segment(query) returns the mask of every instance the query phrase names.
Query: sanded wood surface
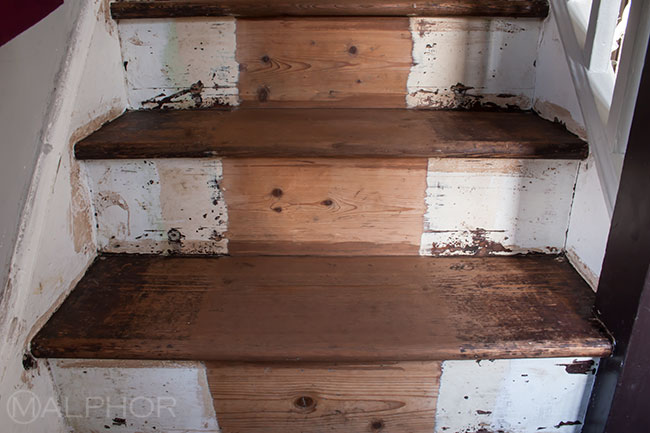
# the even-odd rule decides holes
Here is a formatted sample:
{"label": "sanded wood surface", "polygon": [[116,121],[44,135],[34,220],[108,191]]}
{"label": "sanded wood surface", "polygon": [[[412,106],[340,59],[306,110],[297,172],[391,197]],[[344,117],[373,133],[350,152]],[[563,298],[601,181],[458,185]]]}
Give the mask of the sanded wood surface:
{"label": "sanded wood surface", "polygon": [[228,250],[231,255],[244,254],[277,254],[281,255],[304,254],[331,255],[418,255],[424,221],[427,159],[342,159],[332,158],[310,159],[283,159],[261,158],[257,159],[224,159],[222,185],[228,209]]}
{"label": "sanded wood surface", "polygon": [[567,356],[607,356],[612,348],[591,314],[594,293],[563,258],[551,256],[425,258],[421,257],[175,257],[118,255],[99,257],[66,300],[31,343],[32,352],[39,357],[133,359],[249,361],[280,361],[284,360],[369,362],[421,360],[517,358]]}
{"label": "sanded wood surface", "polygon": [[407,82],[412,64],[412,40],[408,18],[298,18],[292,19],[258,20],[238,20],[236,30],[237,49],[236,54],[240,69],[238,87],[243,107],[356,107],[377,108],[381,107],[402,108],[406,105]]}
{"label": "sanded wood surface", "polygon": [[364,0],[344,1],[322,0],[157,0],[125,0],[111,3],[111,14],[114,19],[137,18],[157,18],[207,16],[244,16],[253,17],[276,16],[439,16],[498,16],[521,17],[547,17],[549,7],[547,0],[440,0],[429,1],[419,0],[402,1],[388,0]]}
{"label": "sanded wood surface", "polygon": [[546,121],[531,113],[409,110],[398,109],[240,109],[233,111],[209,110],[187,111],[140,111],[128,112],[75,145],[75,156],[80,159],[150,158],[165,157],[355,157],[447,157],[583,159],[588,153],[587,144],[565,130],[562,126]]}
{"label": "sanded wood surface", "polygon": [[280,364],[272,363],[238,364],[206,363],[207,377],[219,426],[223,433],[283,433],[292,432],[315,433],[326,431],[337,433],[384,431],[398,433],[433,432],[441,368],[440,361],[372,364],[322,364],[316,363]]}

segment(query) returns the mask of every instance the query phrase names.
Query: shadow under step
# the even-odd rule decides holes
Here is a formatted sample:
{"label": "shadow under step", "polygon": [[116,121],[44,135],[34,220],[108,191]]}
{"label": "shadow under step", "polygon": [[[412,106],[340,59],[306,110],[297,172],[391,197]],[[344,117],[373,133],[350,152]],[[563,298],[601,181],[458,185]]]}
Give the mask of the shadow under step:
{"label": "shadow under step", "polygon": [[141,0],[124,0],[111,3],[111,14],[114,19],[191,17],[213,16],[262,17],[285,16],[428,16],[439,17],[462,16],[492,16],[545,18],[548,14],[549,5],[547,0],[437,0],[432,1],[416,0],[346,0],[342,1],[322,0],[263,1],[259,0],[165,0],[161,1]]}
{"label": "shadow under step", "polygon": [[31,348],[36,357],[226,361],[304,361],[353,362],[556,357],[604,357],[611,353],[611,344],[591,313],[594,294],[562,256],[470,257],[427,258],[423,257],[180,257],[109,255],[99,257],[64,303],[33,340]]}
{"label": "shadow under step", "polygon": [[237,109],[231,111],[225,110],[131,111],[105,125],[75,146],[75,154],[78,159],[99,159],[201,157],[330,157],[405,158],[409,157],[583,159],[589,154],[587,144],[558,124],[544,120],[530,112],[447,111],[393,109]]}

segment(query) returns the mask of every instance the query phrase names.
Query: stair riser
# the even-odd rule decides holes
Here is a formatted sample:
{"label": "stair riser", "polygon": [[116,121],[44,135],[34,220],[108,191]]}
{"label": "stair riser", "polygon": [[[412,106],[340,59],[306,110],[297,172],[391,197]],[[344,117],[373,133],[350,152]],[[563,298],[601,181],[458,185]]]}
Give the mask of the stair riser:
{"label": "stair riser", "polygon": [[[357,18],[236,20],[228,18],[185,18],[153,20],[121,20],[119,29],[131,108],[186,108],[242,105],[266,107],[392,107],[445,108],[488,106],[531,108],[534,95],[535,63],[541,22],[533,19],[477,18]],[[200,81],[202,86],[191,86]]]}
{"label": "stair riser", "polygon": [[561,160],[395,159],[201,159],[113,160],[83,162],[92,193],[100,250],[107,252],[207,254],[430,255],[494,255],[533,252],[555,253],[563,249],[578,162]]}
{"label": "stair riser", "polygon": [[126,432],[152,433],[170,431],[242,433],[343,431],[436,432],[489,430],[513,433],[554,432],[561,426],[563,432],[579,432],[599,360],[591,358],[547,358],[486,361],[411,362],[372,364],[232,364],[181,362],[50,360],[52,374],[62,402],[63,414],[74,431],[104,431],[106,426]]}

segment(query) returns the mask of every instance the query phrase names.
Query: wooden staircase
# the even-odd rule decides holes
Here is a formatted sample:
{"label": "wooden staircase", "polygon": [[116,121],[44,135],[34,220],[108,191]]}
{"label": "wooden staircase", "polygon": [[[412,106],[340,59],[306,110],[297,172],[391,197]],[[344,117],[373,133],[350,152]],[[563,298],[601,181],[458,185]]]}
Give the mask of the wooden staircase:
{"label": "wooden staircase", "polygon": [[[479,91],[470,83],[452,82],[439,92],[418,78],[417,37],[432,38],[444,33],[446,22],[412,21],[405,17],[524,17],[531,22],[549,13],[546,1],[365,1],[334,3],[330,1],[122,1],[111,4],[113,19],[130,19],[120,23],[125,70],[134,108],[154,108],[127,112],[75,145],[75,156],[84,162],[94,202],[100,254],[75,289],[32,341],[31,352],[38,357],[86,360],[71,368],[88,369],[88,360],[106,360],[103,368],[122,368],[119,360],[204,361],[217,421],[222,432],[374,431],[397,432],[460,431],[482,416],[474,431],[502,431],[486,408],[472,407],[469,421],[449,415],[444,411],[466,403],[451,390],[458,377],[479,391],[481,360],[552,358],[539,371],[588,365],[611,352],[610,340],[592,315],[593,293],[561,254],[577,165],[589,152],[586,144],[560,126],[532,114],[527,96],[500,92],[490,80]],[[585,379],[558,382],[577,392],[589,382]],[[553,420],[534,431],[555,431],[565,420]],[[154,83],[159,62],[167,72],[164,82]],[[156,38],[169,37],[160,61]],[[455,360],[478,360],[477,367],[455,366]],[[131,431],[149,431],[152,425],[130,424]],[[220,58],[223,64],[203,64],[201,51],[212,61]],[[456,368],[468,368],[466,376],[453,376]],[[163,18],[168,21],[130,21],[137,18]],[[469,107],[475,110],[432,110]]]}

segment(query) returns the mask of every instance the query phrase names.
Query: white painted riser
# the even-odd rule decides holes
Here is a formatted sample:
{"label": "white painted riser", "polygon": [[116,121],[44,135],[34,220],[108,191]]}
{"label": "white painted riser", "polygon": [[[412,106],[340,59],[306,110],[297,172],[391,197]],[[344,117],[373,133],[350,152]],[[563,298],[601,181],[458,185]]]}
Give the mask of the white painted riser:
{"label": "white painted riser", "polygon": [[494,254],[511,254],[531,252],[556,253],[563,250],[572,202],[572,193],[579,163],[572,161],[522,160],[495,160],[429,159],[426,198],[427,211],[425,216],[420,255],[461,255],[474,253],[470,247],[483,240],[501,245],[508,251],[499,252],[499,247],[494,249]]}
{"label": "white painted riser", "polygon": [[[111,161],[87,162],[83,164],[87,171],[96,216],[98,245],[100,250],[108,252],[161,253],[170,249],[184,253],[219,254],[227,253],[227,241],[218,239],[227,231],[228,214],[224,201],[217,186],[222,181],[222,168],[220,159],[161,159],[152,161]],[[168,231],[176,229],[183,237],[182,247],[178,242],[169,242]]]}
{"label": "white painted riser", "polygon": [[[486,242],[503,246],[490,248],[494,254],[512,254],[528,252],[556,253],[563,250],[578,166],[576,161],[430,159],[427,172],[426,203],[420,246],[420,255],[452,255],[473,254],[476,243]],[[155,160],[116,160],[83,162],[93,199],[99,249],[106,252],[153,253],[227,254],[228,205],[222,194],[222,165],[220,159],[159,159]],[[168,240],[171,229],[183,236],[181,243]],[[349,242],[364,241],[351,232]]]}
{"label": "white painted riser", "polygon": [[[471,103],[479,96],[481,102],[503,107],[514,106],[524,109],[532,108],[535,91],[537,49],[542,23],[535,19],[479,18],[410,18],[410,25],[413,44],[412,52],[413,64],[407,82],[405,105],[411,108],[452,108]],[[134,109],[159,107],[156,101],[188,88],[199,81],[204,85],[199,102],[191,93],[186,93],[165,104],[166,108],[185,108],[210,107],[216,104],[239,105],[238,90],[239,66],[236,60],[236,20],[231,18],[189,18],[185,19],[121,20],[118,25],[130,107]],[[461,98],[452,87],[460,83],[470,88]]]}
{"label": "white painted riser", "polygon": [[[203,364],[195,362],[174,362],[91,360],[55,360],[49,361],[64,415],[73,432],[109,431],[105,427],[125,433],[158,433],[162,432],[209,433],[219,432],[218,417],[215,413]],[[584,374],[567,372],[566,366],[575,362],[575,358],[546,358],[485,361],[447,361],[442,364],[442,372],[435,416],[435,433],[490,431],[503,431],[509,433],[576,433],[580,431],[594,379],[591,371]],[[576,361],[589,361],[591,358],[580,358]],[[593,369],[597,368],[598,360],[594,359]]]}

